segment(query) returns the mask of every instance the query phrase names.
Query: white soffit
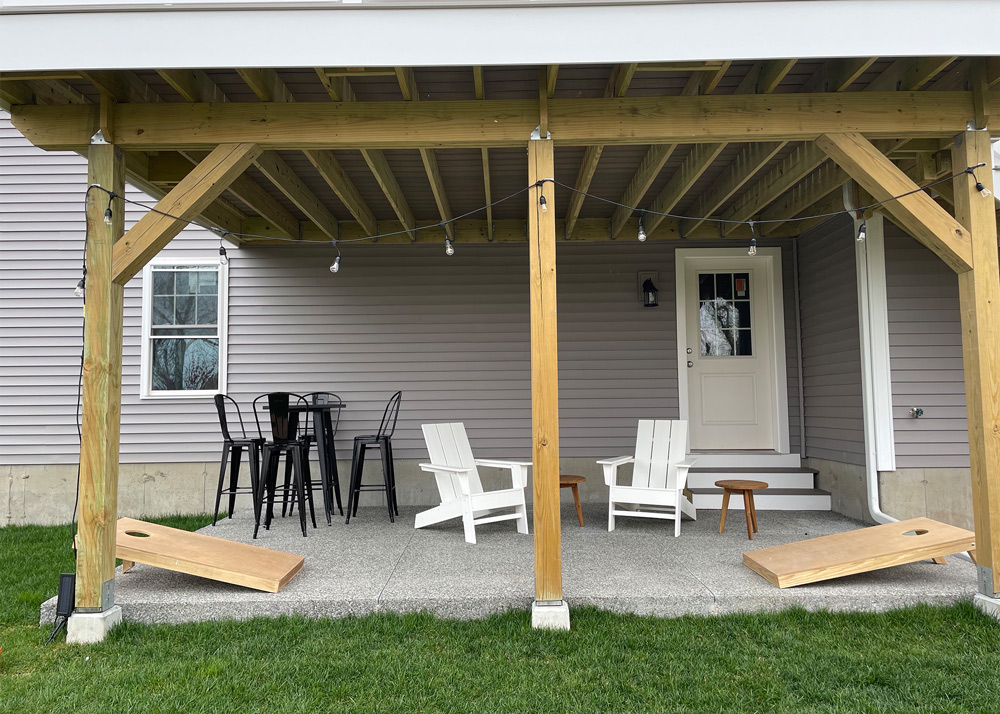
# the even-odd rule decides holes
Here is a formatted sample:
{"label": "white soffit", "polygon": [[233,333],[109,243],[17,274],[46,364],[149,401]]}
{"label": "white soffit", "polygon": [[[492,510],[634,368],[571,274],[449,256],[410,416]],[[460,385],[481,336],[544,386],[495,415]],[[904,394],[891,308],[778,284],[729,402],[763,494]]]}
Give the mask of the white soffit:
{"label": "white soffit", "polygon": [[[599,63],[689,60],[940,55],[984,55],[1000,53],[993,28],[1000,27],[1000,3],[996,0],[819,0],[716,2],[559,2],[555,0],[472,3],[327,2],[323,3],[176,0],[168,3],[44,0],[0,0],[0,70],[117,69],[247,67],[503,65]],[[963,27],[963,33],[941,29]]]}

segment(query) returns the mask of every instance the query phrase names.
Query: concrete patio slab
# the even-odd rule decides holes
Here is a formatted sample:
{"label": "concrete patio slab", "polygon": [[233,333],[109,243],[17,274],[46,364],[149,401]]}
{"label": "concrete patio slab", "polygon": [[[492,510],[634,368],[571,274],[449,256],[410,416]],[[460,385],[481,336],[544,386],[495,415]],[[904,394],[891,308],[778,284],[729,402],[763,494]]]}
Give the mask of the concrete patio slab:
{"label": "concrete patio slab", "polygon": [[[306,565],[281,593],[269,594],[139,564],[116,579],[116,599],[128,622],[167,623],[299,614],[308,617],[337,617],[370,613],[428,611],[445,618],[475,618],[510,609],[528,610],[533,600],[533,541],[505,521],[477,528],[477,545],[466,544],[459,520],[418,531],[411,527],[417,508],[403,509],[393,525],[381,507],[364,507],[348,526],[340,518],[300,536],[297,519],[276,519],[271,529],[252,541],[252,515],[246,510],[201,530],[206,534],[304,555]],[[950,603],[974,597],[977,573],[971,563],[953,556],[945,566],[922,562],[780,591],[742,564],[742,552],[862,527],[862,523],[834,513],[773,511],[759,513],[760,531],[752,542],[747,539],[742,514],[731,512],[725,533],[718,534],[719,511],[700,511],[698,521],[683,521],[681,537],[674,539],[672,523],[619,517],[615,532],[607,532],[606,505],[584,505],[585,528],[579,528],[572,504],[563,504],[562,550],[565,600],[573,607],[589,605],[614,611],[663,616],[780,610],[797,606],[808,609],[879,611],[917,603]],[[41,620],[50,623],[54,612],[54,598],[42,606]]]}

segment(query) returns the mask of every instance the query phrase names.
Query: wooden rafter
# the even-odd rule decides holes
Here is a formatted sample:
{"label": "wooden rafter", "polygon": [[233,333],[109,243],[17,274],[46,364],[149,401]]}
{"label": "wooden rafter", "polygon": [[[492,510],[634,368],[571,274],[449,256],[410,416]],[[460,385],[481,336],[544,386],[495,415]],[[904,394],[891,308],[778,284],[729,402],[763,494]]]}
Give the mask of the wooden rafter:
{"label": "wooden rafter", "polygon": [[844,91],[860,78],[862,74],[870,68],[878,58],[874,57],[864,58],[834,59],[828,60],[807,80],[800,91],[805,92],[837,92]]}
{"label": "wooden rafter", "polygon": [[[434,150],[420,147],[419,152],[441,220],[444,224],[446,235],[451,240],[455,240],[455,226],[451,223],[452,213]],[[395,73],[404,101],[411,102],[417,102],[420,98],[418,89],[412,68],[406,67],[397,67]]]}
{"label": "wooden rafter", "polygon": [[[550,127],[560,145],[608,145],[728,141],[808,141],[823,133],[858,132],[875,137],[944,138],[963,128],[974,114],[972,92],[849,92],[818,94],[718,95],[658,98],[554,99],[548,102]],[[462,101],[339,103],[262,104],[258,103],[122,105],[118,108],[119,143],[129,151],[210,147],[231,139],[252,140],[268,149],[479,147],[519,146],[537,125],[538,100],[466,100]],[[13,121],[33,143],[43,148],[78,150],[86,146],[97,127],[97,107],[81,105],[40,106],[22,105],[13,108]],[[994,111],[1000,103],[998,92],[990,92],[989,101]]]}
{"label": "wooden rafter", "polygon": [[[592,145],[585,150],[574,185],[575,189],[570,198],[565,219],[566,237],[571,239],[585,198],[584,194],[588,191],[604,148],[602,145]],[[604,91],[604,98],[612,98],[621,97],[625,94],[637,67],[636,63],[617,65],[613,67]]]}
{"label": "wooden rafter", "polygon": [[[303,152],[307,158],[356,220],[372,235],[378,232],[376,219],[355,185],[332,152],[319,150]],[[274,70],[270,69],[237,70],[261,101],[280,102],[295,102],[294,97]]]}
{"label": "wooden rafter", "polygon": [[[412,232],[416,226],[416,222],[408,203],[385,155],[381,150],[359,147],[362,155],[396,215],[405,230]],[[321,69],[316,69],[317,73],[320,78],[332,101],[340,103],[356,102],[356,96],[346,76],[330,77]]]}
{"label": "wooden rafter", "polygon": [[104,71],[86,71],[81,73],[82,78],[90,82],[104,95],[108,96],[121,103],[153,103],[162,101],[161,97],[145,82],[133,72],[129,71],[118,72]]}
{"label": "wooden rafter", "polygon": [[[488,240],[492,241],[494,228],[493,218],[492,197],[489,150],[483,146],[481,153],[484,187],[484,193],[486,208],[486,216]],[[477,66],[473,68],[475,93],[477,101],[485,99],[485,85],[482,68]],[[551,85],[554,89],[554,78],[558,69],[557,64],[549,67],[549,75],[552,79]]]}
{"label": "wooden rafter", "polygon": [[339,239],[338,220],[303,182],[298,176],[276,152],[264,152],[253,161],[257,168],[331,240]]}
{"label": "wooden rafter", "polygon": [[[650,206],[651,211],[658,213],[669,213],[687,193],[704,172],[715,160],[727,144],[699,144],[694,146],[679,168],[670,179],[667,184]],[[654,234],[665,217],[654,213],[645,219],[645,229],[648,234]]]}
{"label": "wooden rafter", "polygon": [[915,59],[909,58],[897,59],[866,87],[866,91],[914,91],[921,88],[958,58],[954,57],[928,57]]}

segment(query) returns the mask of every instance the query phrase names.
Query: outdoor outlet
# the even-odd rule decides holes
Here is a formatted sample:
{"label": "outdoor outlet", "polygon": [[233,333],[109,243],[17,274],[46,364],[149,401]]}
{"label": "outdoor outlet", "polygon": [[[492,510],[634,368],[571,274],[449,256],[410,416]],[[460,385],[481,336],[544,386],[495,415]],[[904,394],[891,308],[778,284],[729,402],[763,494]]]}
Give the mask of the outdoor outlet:
{"label": "outdoor outlet", "polygon": [[922,417],[924,413],[923,408],[915,407],[910,409],[909,414],[914,418],[918,418]]}
{"label": "outdoor outlet", "polygon": [[72,614],[75,602],[75,573],[61,573],[60,578],[57,600],[56,611],[56,616],[68,617]]}

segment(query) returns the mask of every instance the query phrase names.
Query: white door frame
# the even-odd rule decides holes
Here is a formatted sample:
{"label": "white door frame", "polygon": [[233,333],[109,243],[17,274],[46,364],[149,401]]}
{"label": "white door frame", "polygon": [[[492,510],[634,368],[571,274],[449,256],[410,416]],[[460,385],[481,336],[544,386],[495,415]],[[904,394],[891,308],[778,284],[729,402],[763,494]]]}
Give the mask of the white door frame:
{"label": "white door frame", "polygon": [[763,248],[758,248],[755,257],[748,256],[746,248],[704,248],[676,249],[675,254],[676,278],[677,369],[680,419],[689,420],[689,389],[686,365],[687,361],[686,346],[687,334],[686,315],[686,269],[689,261],[695,259],[738,257],[743,261],[750,260],[765,268],[771,274],[766,288],[771,307],[772,365],[771,375],[774,392],[772,404],[772,423],[776,452],[785,454],[790,452],[790,443],[788,409],[788,396],[784,326],[781,251],[781,247]]}

